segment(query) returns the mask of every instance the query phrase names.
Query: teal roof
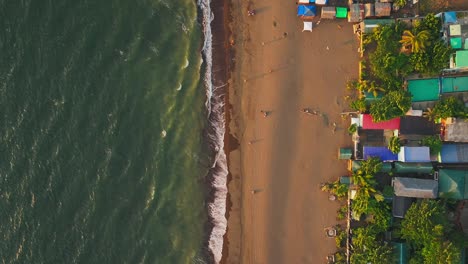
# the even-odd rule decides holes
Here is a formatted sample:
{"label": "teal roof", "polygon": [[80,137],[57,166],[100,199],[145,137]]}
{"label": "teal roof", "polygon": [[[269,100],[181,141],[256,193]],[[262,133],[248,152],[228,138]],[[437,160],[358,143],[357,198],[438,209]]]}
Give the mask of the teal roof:
{"label": "teal roof", "polygon": [[[352,160],[351,165],[349,169],[353,172],[354,172],[361,168],[362,160]],[[388,162],[383,162],[381,168],[379,172],[390,172],[392,169],[392,163]]]}
{"label": "teal roof", "polygon": [[424,79],[408,80],[408,90],[412,95],[412,102],[435,101],[439,99],[439,78],[431,78],[429,79]]}
{"label": "teal roof", "polygon": [[417,163],[399,162],[395,162],[395,172],[398,173],[418,173],[431,174],[433,171],[433,167],[432,163]]}
{"label": "teal roof", "polygon": [[362,21],[360,25],[361,29],[364,33],[372,33],[376,27],[377,28],[380,25],[384,25],[396,23],[394,19],[366,19]]}
{"label": "teal roof", "polygon": [[468,90],[468,76],[463,76],[459,77],[443,77],[442,80],[442,93],[461,92],[467,92]]}
{"label": "teal roof", "polygon": [[364,95],[366,101],[371,101],[381,99],[383,97],[383,93],[379,92],[377,92],[377,96],[375,97],[373,92],[363,92],[363,96]]}
{"label": "teal roof", "polygon": [[468,50],[458,50],[460,51],[456,51],[455,63],[457,68],[460,67],[468,67]]}
{"label": "teal roof", "polygon": [[396,258],[398,264],[404,264],[408,263],[409,255],[409,248],[407,244],[405,243],[397,242],[393,242],[394,253],[394,257],[395,255],[397,259]]}
{"label": "teal roof", "polygon": [[454,199],[461,200],[468,199],[468,170],[462,170],[440,169],[439,172],[439,196],[441,197]]}
{"label": "teal roof", "polygon": [[462,45],[462,41],[460,37],[452,37],[454,38],[450,38],[450,46],[454,49],[461,49]]}

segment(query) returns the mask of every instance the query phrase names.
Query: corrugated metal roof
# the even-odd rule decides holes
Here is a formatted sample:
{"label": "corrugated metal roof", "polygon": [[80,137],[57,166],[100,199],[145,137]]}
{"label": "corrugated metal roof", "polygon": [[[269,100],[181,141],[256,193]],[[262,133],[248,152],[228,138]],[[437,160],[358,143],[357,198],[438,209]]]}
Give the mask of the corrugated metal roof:
{"label": "corrugated metal roof", "polygon": [[398,155],[398,160],[404,162],[430,162],[430,152],[429,147],[425,146],[415,147],[402,146]]}
{"label": "corrugated metal roof", "polygon": [[415,199],[410,197],[393,196],[392,207],[392,212],[394,217],[403,218],[406,213],[406,212],[411,206],[414,203]]}
{"label": "corrugated metal roof", "polygon": [[468,171],[466,170],[439,169],[439,196],[445,198],[457,199],[458,200],[468,199]]}
{"label": "corrugated metal roof", "polygon": [[432,135],[436,134],[436,126],[434,122],[433,121],[429,121],[427,118],[418,116],[402,116],[400,122],[400,128],[399,133],[402,135]]}
{"label": "corrugated metal roof", "polygon": [[444,141],[461,142],[468,142],[468,122],[464,121],[457,121],[457,122],[450,124],[446,124],[445,130]]}
{"label": "corrugated metal roof", "polygon": [[389,129],[393,130],[401,128],[400,127],[400,118],[395,118],[387,121],[379,122],[374,122],[371,115],[369,114],[363,114],[362,117],[363,121],[362,124],[362,128],[365,129]]}
{"label": "corrugated metal roof", "polygon": [[395,195],[398,196],[410,197],[419,198],[437,198],[438,192],[438,182],[434,180],[411,178],[394,177],[394,187]]}
{"label": "corrugated metal roof", "polygon": [[439,161],[442,163],[468,163],[468,144],[443,144],[441,150],[439,154]]}
{"label": "corrugated metal roof", "polygon": [[391,12],[391,4],[389,3],[382,3],[376,2],[375,5],[375,16],[380,17],[385,17],[390,16]]}

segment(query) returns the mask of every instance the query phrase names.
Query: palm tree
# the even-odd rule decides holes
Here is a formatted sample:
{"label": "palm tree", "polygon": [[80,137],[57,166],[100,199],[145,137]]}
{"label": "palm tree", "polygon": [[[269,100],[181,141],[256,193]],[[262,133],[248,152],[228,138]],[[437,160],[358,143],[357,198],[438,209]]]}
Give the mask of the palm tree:
{"label": "palm tree", "polygon": [[377,98],[379,92],[385,92],[385,89],[376,85],[375,82],[371,82],[369,86],[367,87],[367,91],[368,93],[372,93],[375,99],[376,98]]}
{"label": "palm tree", "polygon": [[402,39],[400,41],[404,48],[411,49],[411,52],[416,52],[423,51],[428,43],[429,41],[430,34],[428,30],[424,30],[419,32],[420,33],[414,34],[409,30],[405,30],[403,33]]}
{"label": "palm tree", "polygon": [[431,108],[427,108],[426,111],[423,112],[423,117],[429,118],[427,119],[430,121],[431,121],[435,119],[436,117],[436,112]]}

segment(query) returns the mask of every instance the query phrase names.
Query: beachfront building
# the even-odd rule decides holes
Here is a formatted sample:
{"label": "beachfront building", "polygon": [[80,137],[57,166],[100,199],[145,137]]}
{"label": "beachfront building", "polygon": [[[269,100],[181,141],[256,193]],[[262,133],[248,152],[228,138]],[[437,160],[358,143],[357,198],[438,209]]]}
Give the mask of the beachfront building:
{"label": "beachfront building", "polygon": [[450,199],[461,200],[468,200],[468,170],[448,169],[441,169],[435,174],[438,179],[439,187],[438,186],[439,197]]}
{"label": "beachfront building", "polygon": [[438,183],[436,180],[430,179],[408,178],[404,177],[394,177],[392,183],[394,190],[395,196],[417,198],[429,198],[433,199],[438,197]]}
{"label": "beachfront building", "polygon": [[468,144],[456,143],[458,144],[443,144],[441,150],[439,154],[438,161],[441,163],[468,163]]}
{"label": "beachfront building", "polygon": [[443,121],[442,126],[442,139],[443,141],[452,142],[468,142],[468,121],[463,119],[450,118]]}
{"label": "beachfront building", "polygon": [[450,11],[437,14],[436,17],[441,17],[442,26],[441,31],[444,42],[451,46],[455,50],[463,49],[468,50],[468,40],[468,11]]}

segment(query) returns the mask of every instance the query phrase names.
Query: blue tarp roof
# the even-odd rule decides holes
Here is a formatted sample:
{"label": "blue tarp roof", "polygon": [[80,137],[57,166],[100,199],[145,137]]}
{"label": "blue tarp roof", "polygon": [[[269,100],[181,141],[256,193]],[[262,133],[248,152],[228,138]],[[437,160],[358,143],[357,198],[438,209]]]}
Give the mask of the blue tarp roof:
{"label": "blue tarp roof", "polygon": [[443,144],[442,148],[439,154],[439,161],[442,163],[464,163],[468,162],[468,144]]}
{"label": "blue tarp roof", "polygon": [[444,22],[447,23],[456,23],[457,21],[456,12],[452,11],[448,12],[445,12],[444,15]]}
{"label": "blue tarp roof", "polygon": [[300,16],[307,16],[311,17],[316,16],[316,7],[313,5],[298,5],[297,15]]}
{"label": "blue tarp roof", "polygon": [[376,147],[364,146],[363,149],[363,159],[367,159],[371,157],[377,157],[381,159],[383,161],[394,161],[398,160],[398,155],[393,153],[386,147]]}

